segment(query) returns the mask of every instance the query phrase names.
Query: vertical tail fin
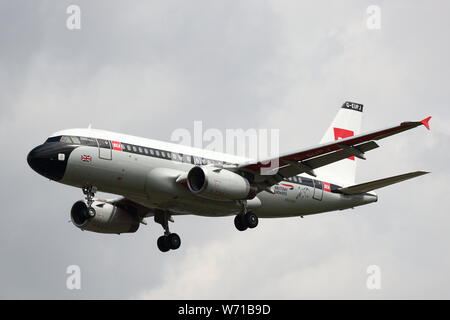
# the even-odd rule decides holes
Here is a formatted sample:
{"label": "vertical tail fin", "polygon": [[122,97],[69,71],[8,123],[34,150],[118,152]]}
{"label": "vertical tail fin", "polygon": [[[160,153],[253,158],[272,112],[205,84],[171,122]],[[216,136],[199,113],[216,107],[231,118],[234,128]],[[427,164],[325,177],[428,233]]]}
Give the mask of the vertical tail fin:
{"label": "vertical tail fin", "polygon": [[[360,134],[363,110],[363,105],[356,103],[347,101],[342,106],[328,129],[325,133],[320,143],[325,143]],[[355,184],[356,166],[356,157],[350,157],[348,158],[326,166],[315,170],[318,176],[319,176],[326,180],[338,183],[342,185],[351,185]]]}

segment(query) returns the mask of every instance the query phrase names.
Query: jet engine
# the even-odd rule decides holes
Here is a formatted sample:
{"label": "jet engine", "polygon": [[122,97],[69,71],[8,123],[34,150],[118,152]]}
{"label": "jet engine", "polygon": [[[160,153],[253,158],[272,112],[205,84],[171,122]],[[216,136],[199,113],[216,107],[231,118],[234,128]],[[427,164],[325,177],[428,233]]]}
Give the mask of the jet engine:
{"label": "jet engine", "polygon": [[132,233],[138,230],[140,222],[138,216],[135,214],[122,209],[112,204],[100,201],[94,201],[92,205],[96,212],[93,217],[89,215],[88,208],[85,202],[81,201],[77,201],[72,207],[70,214],[72,223],[77,227],[84,230],[101,233],[114,233],[118,234],[123,233]]}
{"label": "jet engine", "polygon": [[252,187],[247,179],[235,173],[225,169],[202,166],[195,166],[188,172],[187,181],[188,187],[191,192],[202,197],[215,200],[242,200],[255,198],[256,192],[256,188]]}

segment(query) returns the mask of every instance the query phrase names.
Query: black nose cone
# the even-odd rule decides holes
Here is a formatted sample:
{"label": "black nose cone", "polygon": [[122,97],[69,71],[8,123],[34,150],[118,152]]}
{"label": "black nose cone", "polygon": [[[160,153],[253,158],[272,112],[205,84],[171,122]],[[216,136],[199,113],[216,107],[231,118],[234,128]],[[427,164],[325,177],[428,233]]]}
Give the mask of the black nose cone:
{"label": "black nose cone", "polygon": [[67,165],[67,160],[69,155],[73,148],[67,149],[67,147],[62,147],[61,145],[53,143],[47,143],[37,147],[30,151],[27,157],[27,161],[30,167],[35,171],[45,177],[52,180],[58,181],[62,179],[64,175]]}

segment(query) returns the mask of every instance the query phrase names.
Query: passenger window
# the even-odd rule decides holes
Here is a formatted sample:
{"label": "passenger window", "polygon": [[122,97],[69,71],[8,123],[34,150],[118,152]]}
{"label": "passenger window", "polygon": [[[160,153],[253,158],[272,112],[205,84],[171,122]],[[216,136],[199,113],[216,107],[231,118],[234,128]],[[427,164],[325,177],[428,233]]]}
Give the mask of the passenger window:
{"label": "passenger window", "polygon": [[149,153],[147,148],[144,148],[144,152],[147,156],[148,154]]}
{"label": "passenger window", "polygon": [[139,151],[139,153],[143,154],[141,153],[143,153],[143,148],[142,147],[138,147]]}
{"label": "passenger window", "polygon": [[95,139],[87,137],[80,137],[80,141],[82,145],[90,146],[94,146],[97,147],[97,141]]}
{"label": "passenger window", "polygon": [[151,149],[149,150],[151,155],[153,156],[154,155],[154,151],[155,150]]}
{"label": "passenger window", "polygon": [[110,144],[108,140],[106,140],[98,139],[99,147],[104,148],[108,148],[108,149],[110,148]]}
{"label": "passenger window", "polygon": [[312,187],[314,186],[312,179],[308,178],[302,178],[302,182],[304,183],[301,183],[307,186]]}
{"label": "passenger window", "polygon": [[160,156],[160,152],[157,150],[155,150],[156,157],[157,155],[159,157]]}
{"label": "passenger window", "polygon": [[133,152],[137,152],[137,150],[136,146],[132,146],[132,148]]}
{"label": "passenger window", "polygon": [[192,157],[188,155],[184,155],[183,158],[183,162],[188,163],[192,163],[191,158]]}

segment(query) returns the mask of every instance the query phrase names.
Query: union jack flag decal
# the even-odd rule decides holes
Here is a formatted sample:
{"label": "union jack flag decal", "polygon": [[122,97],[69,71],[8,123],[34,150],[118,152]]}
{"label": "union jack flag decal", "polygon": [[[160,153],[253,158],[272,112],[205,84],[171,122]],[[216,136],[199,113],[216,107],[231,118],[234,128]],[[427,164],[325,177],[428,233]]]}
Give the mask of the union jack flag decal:
{"label": "union jack flag decal", "polygon": [[82,161],[85,162],[90,162],[92,161],[92,157],[87,155],[82,155],[81,158]]}

